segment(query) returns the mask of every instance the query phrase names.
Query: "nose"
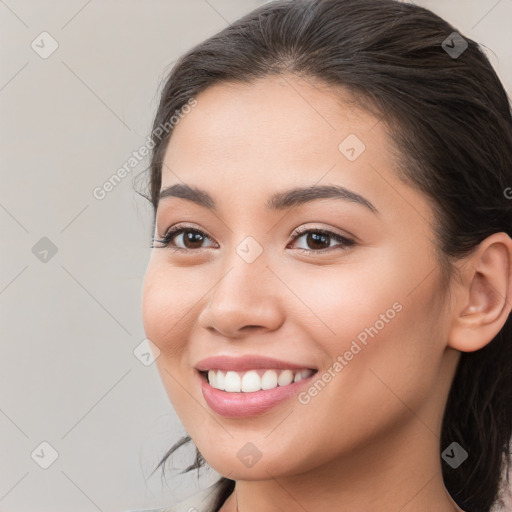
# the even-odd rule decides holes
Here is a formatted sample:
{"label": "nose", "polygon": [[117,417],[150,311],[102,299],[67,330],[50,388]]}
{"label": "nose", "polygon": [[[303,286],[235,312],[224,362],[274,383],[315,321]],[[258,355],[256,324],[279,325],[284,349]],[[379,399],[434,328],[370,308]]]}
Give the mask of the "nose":
{"label": "nose", "polygon": [[279,329],[284,320],[283,302],[280,298],[283,286],[276,277],[274,273],[267,268],[264,260],[251,263],[239,259],[232,262],[230,268],[221,276],[211,292],[210,298],[199,315],[198,322],[201,327],[208,330],[214,334],[227,338],[242,338],[256,331],[266,332]]}

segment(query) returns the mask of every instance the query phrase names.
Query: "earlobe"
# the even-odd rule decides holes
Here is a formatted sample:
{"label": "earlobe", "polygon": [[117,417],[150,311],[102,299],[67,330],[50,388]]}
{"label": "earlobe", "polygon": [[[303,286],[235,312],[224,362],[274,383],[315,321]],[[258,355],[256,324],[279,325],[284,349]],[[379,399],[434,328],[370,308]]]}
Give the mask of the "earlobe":
{"label": "earlobe", "polygon": [[494,339],[505,323],[512,309],[512,239],[505,233],[495,233],[481,242],[472,255],[464,263],[464,267],[461,272],[462,280],[457,289],[451,329],[449,334],[448,343],[450,347],[463,352],[472,352],[482,348]]}

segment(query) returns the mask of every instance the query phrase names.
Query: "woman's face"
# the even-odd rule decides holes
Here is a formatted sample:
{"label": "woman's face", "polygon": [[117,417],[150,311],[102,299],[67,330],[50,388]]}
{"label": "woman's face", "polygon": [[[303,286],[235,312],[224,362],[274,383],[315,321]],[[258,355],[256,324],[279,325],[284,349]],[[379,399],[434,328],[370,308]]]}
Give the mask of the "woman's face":
{"label": "woman's face", "polygon": [[[146,335],[161,351],[156,363],[166,391],[180,419],[207,462],[219,473],[234,479],[264,479],[307,472],[334,464],[366,468],[375,457],[387,457],[399,437],[416,443],[415,450],[420,452],[422,443],[437,442],[442,410],[456,361],[451,350],[445,350],[449,324],[448,306],[442,289],[440,268],[433,251],[432,210],[425,196],[397,179],[390,140],[383,123],[357,107],[348,94],[313,85],[292,76],[265,78],[251,84],[221,84],[210,88],[197,97],[198,105],[176,127],[166,152],[162,175],[162,198],[157,209],[156,239],[177,225],[185,229],[169,241],[168,248],[162,242],[155,242],[143,287],[143,318]],[[212,389],[197,369],[224,369],[225,382],[237,389],[237,374],[245,385],[270,388],[262,391],[231,392]],[[273,358],[296,368],[316,370],[315,374],[286,386],[286,374],[279,363],[258,360],[258,357]],[[208,357],[225,356],[224,362],[201,362]],[[195,190],[194,201],[190,191],[169,188],[177,185]],[[236,360],[242,356],[253,356],[237,367]],[[283,372],[282,386],[274,387],[276,378]]]}

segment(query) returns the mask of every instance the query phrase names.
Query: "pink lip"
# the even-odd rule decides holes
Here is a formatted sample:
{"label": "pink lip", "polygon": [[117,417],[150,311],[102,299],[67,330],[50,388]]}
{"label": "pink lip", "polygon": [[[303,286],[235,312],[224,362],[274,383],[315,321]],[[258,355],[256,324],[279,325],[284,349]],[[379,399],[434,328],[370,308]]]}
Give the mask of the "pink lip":
{"label": "pink lip", "polygon": [[196,364],[196,369],[200,371],[206,371],[211,369],[239,371],[245,371],[253,369],[289,369],[293,370],[308,369],[317,369],[310,366],[295,364],[271,358],[254,355],[246,355],[238,357],[220,356],[210,357],[202,360]]}
{"label": "pink lip", "polygon": [[198,373],[196,373],[200,382],[202,394],[209,407],[215,412],[220,415],[233,418],[238,417],[248,417],[264,413],[281,402],[297,394],[304,385],[309,385],[315,373],[306,378],[288,385],[268,390],[262,390],[254,392],[226,392],[215,388],[210,385],[205,377]]}

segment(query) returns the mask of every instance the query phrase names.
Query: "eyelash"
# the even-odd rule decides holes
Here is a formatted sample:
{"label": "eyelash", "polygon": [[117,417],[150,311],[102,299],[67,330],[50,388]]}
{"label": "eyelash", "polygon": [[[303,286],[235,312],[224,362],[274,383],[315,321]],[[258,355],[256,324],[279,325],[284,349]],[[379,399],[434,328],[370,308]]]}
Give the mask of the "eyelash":
{"label": "eyelash", "polygon": [[[205,238],[211,238],[205,233],[199,229],[188,226],[178,225],[167,230],[161,239],[153,239],[152,248],[166,248],[174,251],[195,252],[201,252],[208,248],[190,249],[172,246],[171,242],[179,235],[186,232],[190,232],[199,234]],[[292,234],[292,241],[294,242],[306,234],[313,233],[324,235],[329,237],[342,244],[343,244],[342,250],[353,246],[357,243],[352,239],[338,234],[328,230],[317,228],[299,228]],[[323,249],[315,250],[299,248],[298,250],[307,253],[325,253],[337,248],[335,247],[329,247]],[[161,244],[160,246],[155,246],[155,242]]]}

